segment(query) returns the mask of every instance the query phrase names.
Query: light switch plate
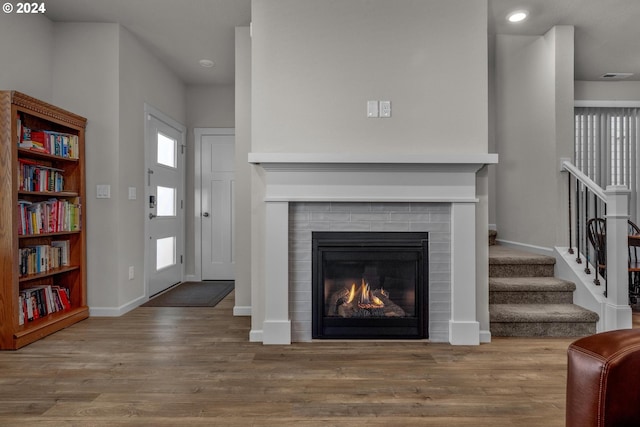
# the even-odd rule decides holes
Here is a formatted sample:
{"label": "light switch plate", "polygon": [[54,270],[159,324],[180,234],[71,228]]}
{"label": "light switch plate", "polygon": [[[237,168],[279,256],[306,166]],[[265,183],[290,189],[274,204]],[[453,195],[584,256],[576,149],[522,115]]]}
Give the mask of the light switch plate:
{"label": "light switch plate", "polygon": [[379,112],[378,101],[374,101],[370,100],[371,101],[367,101],[367,117],[370,118],[378,118],[379,116]]}
{"label": "light switch plate", "polygon": [[137,198],[137,194],[136,187],[129,187],[128,190],[128,199],[131,200],[136,200]]}
{"label": "light switch plate", "polygon": [[109,199],[110,197],[110,185],[106,184],[98,184],[96,187],[96,198],[101,199]]}

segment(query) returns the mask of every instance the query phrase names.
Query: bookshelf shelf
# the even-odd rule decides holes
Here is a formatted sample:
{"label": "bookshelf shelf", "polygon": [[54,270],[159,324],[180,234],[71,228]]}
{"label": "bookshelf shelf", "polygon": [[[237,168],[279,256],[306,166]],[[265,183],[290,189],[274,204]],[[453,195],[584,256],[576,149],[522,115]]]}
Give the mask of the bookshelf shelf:
{"label": "bookshelf shelf", "polygon": [[85,215],[81,202],[85,200],[85,181],[84,142],[86,119],[62,109],[15,91],[0,91],[0,223],[4,226],[0,231],[0,264],[3,274],[0,278],[0,350],[15,350],[89,317],[86,290],[86,252]]}
{"label": "bookshelf shelf", "polygon": [[42,273],[24,275],[19,277],[19,282],[23,283],[57,275],[68,272],[80,269],[80,266],[66,266],[64,267],[52,269]]}
{"label": "bookshelf shelf", "polygon": [[27,325],[20,325],[15,331],[13,335],[13,339],[16,343],[16,347],[19,348],[36,341],[59,330],[72,325],[87,318],[87,312],[85,307],[72,308],[69,310],[54,313],[42,318],[34,320]]}
{"label": "bookshelf shelf", "polygon": [[76,158],[71,158],[54,155],[38,151],[32,149],[18,148],[18,154],[22,157],[26,158],[43,159],[54,161],[57,161],[73,163],[78,163],[80,159]]}
{"label": "bookshelf shelf", "polygon": [[52,233],[33,234],[23,235],[19,235],[18,238],[21,239],[37,239],[41,238],[72,235],[81,234],[81,233],[80,229],[76,231],[67,231]]}
{"label": "bookshelf shelf", "polygon": [[80,195],[76,192],[69,192],[63,191],[65,192],[42,191],[24,191],[22,190],[17,193],[21,196],[29,196],[52,197],[57,197],[64,198],[77,197]]}

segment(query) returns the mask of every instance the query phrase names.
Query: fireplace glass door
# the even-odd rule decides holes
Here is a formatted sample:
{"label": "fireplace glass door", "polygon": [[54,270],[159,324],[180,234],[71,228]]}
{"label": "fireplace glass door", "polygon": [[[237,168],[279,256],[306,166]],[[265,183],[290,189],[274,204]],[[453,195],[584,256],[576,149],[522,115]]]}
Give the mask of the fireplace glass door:
{"label": "fireplace glass door", "polygon": [[340,232],[314,232],[313,240],[313,338],[427,338],[427,267],[428,233]]}

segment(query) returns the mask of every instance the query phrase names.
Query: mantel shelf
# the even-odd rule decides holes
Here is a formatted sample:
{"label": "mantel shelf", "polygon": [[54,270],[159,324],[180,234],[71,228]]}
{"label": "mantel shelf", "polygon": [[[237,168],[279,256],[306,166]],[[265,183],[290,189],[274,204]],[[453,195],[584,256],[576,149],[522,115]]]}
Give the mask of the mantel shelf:
{"label": "mantel shelf", "polygon": [[420,154],[366,153],[249,153],[248,158],[249,163],[256,164],[359,164],[380,164],[447,165],[494,164],[498,163],[498,154],[490,153],[454,153]]}

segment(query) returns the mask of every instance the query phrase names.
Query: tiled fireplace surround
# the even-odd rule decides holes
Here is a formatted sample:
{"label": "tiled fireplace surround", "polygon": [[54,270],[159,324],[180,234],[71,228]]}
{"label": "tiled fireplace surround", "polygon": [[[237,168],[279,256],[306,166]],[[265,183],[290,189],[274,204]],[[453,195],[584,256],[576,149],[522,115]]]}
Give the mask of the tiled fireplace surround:
{"label": "tiled fireplace surround", "polygon": [[443,203],[389,203],[367,202],[356,203],[342,202],[294,202],[289,205],[289,308],[292,325],[292,341],[312,341],[311,333],[312,291],[311,287],[312,275],[311,243],[313,231],[429,231],[429,249],[428,253],[429,265],[429,336],[432,341],[447,341],[451,294],[450,267],[450,205]]}
{"label": "tiled fireplace surround", "polygon": [[311,231],[429,231],[429,337],[431,341],[474,346],[480,342],[479,322],[476,317],[476,252],[475,245],[476,223],[476,174],[484,165],[497,163],[497,154],[459,155],[345,155],[300,153],[251,153],[248,160],[258,168],[264,183],[264,228],[265,246],[262,252],[265,267],[264,290],[265,317],[262,330],[251,330],[251,339],[266,344],[289,344],[293,341],[311,341]]}

